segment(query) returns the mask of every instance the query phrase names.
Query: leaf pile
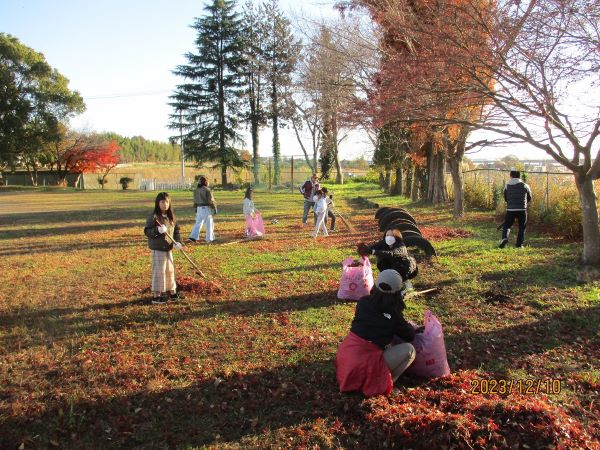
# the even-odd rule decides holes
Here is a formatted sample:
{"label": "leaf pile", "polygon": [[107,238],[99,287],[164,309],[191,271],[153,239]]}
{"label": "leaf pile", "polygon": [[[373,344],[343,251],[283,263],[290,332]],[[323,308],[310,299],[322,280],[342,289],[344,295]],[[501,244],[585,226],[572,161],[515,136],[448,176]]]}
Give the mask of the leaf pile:
{"label": "leaf pile", "polygon": [[374,442],[386,441],[408,447],[451,448],[503,448],[515,446],[519,448],[593,448],[599,442],[587,432],[579,421],[568,415],[561,409],[551,404],[544,394],[520,395],[514,392],[508,396],[471,394],[471,381],[487,376],[473,371],[461,371],[447,377],[439,378],[419,388],[411,389],[385,397],[381,396],[365,401],[366,417],[372,429],[366,435],[372,435]]}
{"label": "leaf pile", "polygon": [[455,238],[465,238],[473,236],[473,232],[466,230],[458,228],[454,228],[439,226],[421,226],[420,229],[424,237],[429,240],[439,240]]}
{"label": "leaf pile", "polygon": [[222,288],[214,283],[209,281],[204,281],[188,276],[182,276],[176,278],[176,283],[180,291],[202,297],[215,296],[221,295],[223,292]]}

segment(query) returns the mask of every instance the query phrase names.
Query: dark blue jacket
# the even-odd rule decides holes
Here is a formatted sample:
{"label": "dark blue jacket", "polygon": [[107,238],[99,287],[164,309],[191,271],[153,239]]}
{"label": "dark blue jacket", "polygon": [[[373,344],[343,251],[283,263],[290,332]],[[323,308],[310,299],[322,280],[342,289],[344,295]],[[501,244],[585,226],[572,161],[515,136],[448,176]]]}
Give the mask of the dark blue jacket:
{"label": "dark blue jacket", "polygon": [[507,184],[504,190],[504,198],[507,203],[507,211],[522,211],[526,210],[528,204],[532,198],[530,187],[519,178],[512,178]]}

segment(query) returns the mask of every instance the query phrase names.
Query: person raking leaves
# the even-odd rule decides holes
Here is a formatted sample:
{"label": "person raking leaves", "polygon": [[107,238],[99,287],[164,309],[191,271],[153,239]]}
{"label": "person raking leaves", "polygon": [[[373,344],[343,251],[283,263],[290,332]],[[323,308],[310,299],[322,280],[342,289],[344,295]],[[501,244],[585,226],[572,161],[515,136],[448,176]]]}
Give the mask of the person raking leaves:
{"label": "person raking leaves", "polygon": [[[153,214],[148,217],[145,227],[144,232],[148,239],[148,245],[152,254],[152,277],[151,288],[153,304],[164,304],[167,300],[176,301],[184,297],[178,293],[175,278],[175,273],[172,250],[174,248],[178,250],[182,249],[179,227],[176,221],[169,195],[165,192],[161,192],[156,196]],[[173,237],[173,241],[169,236]]]}
{"label": "person raking leaves", "polygon": [[382,240],[370,245],[363,243],[359,243],[357,249],[359,255],[364,256],[375,255],[377,259],[377,268],[381,271],[392,269],[397,271],[402,277],[405,282],[405,291],[412,290],[413,286],[410,280],[414,279],[418,274],[418,267],[415,258],[409,255],[400,230],[395,228],[390,228],[384,234]]}
{"label": "person raking leaves", "polygon": [[[350,331],[339,347],[335,359],[337,380],[341,392],[359,391],[368,397],[384,394],[388,395],[393,388],[393,384],[415,359],[416,353],[415,348],[410,343],[414,338],[416,332],[423,332],[423,327],[416,330],[404,319],[403,312],[405,305],[402,292],[403,280],[397,271],[389,269],[380,273],[369,295],[358,300]],[[396,345],[390,345],[395,336],[399,337],[403,342]]]}

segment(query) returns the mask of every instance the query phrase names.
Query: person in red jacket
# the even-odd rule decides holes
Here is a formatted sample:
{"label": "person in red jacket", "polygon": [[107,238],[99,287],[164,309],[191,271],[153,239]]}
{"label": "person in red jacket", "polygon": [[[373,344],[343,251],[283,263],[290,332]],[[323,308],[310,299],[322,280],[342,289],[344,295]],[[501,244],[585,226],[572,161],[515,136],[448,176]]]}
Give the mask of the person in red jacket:
{"label": "person in red jacket", "polygon": [[[394,381],[407,369],[414,360],[416,355],[415,348],[409,343],[414,340],[415,332],[422,332],[422,327],[416,330],[403,318],[404,303],[402,292],[403,279],[397,271],[390,269],[380,272],[370,295],[358,300],[350,332],[338,348],[335,361],[337,379],[341,392],[361,391],[367,397],[384,394],[388,395],[392,390]],[[395,345],[390,345],[395,336],[405,342]]]}

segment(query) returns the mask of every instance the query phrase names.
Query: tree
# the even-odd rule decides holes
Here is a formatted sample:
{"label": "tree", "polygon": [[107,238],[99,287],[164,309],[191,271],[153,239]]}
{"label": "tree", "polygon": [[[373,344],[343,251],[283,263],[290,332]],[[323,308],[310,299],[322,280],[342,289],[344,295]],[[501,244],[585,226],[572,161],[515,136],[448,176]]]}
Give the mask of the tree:
{"label": "tree", "polygon": [[197,31],[196,43],[196,53],[186,53],[188,64],[179,66],[174,70],[175,74],[184,78],[187,82],[177,86],[175,93],[170,97],[175,111],[171,116],[170,129],[180,129],[180,116],[185,151],[199,162],[214,161],[221,169],[221,178],[223,186],[227,184],[227,168],[244,166],[233,144],[241,142],[237,129],[241,114],[235,104],[243,91],[243,48],[242,23],[235,11],[235,2],[231,0],[214,0],[212,4],[205,7],[206,14],[196,20],[192,27]]}
{"label": "tree", "polygon": [[99,147],[96,151],[95,158],[98,169],[100,169],[102,173],[100,177],[102,189],[103,189],[106,183],[106,179],[110,171],[118,165],[120,160],[119,154],[120,148],[116,142],[117,141],[111,141],[103,145],[105,146]]}
{"label": "tree", "polygon": [[68,87],[68,80],[48,64],[42,54],[22,44],[16,37],[0,32],[0,162],[14,166],[20,161],[34,172],[39,164],[37,152],[42,142],[54,138],[61,123],[66,122],[72,115],[85,111],[85,106],[82,98],[77,91],[71,91]]}
{"label": "tree", "polygon": [[[502,0],[491,4],[489,12],[483,13],[477,2],[465,1],[459,6],[449,1],[443,3],[445,14],[439,16],[436,26],[410,26],[411,32],[448,45],[444,67],[458,67],[453,73],[452,89],[439,89],[445,79],[441,71],[436,70],[423,92],[426,96],[434,92],[436,105],[458,95],[473,105],[485,105],[484,114],[469,117],[449,118],[441,114],[426,114],[429,121],[442,124],[455,123],[489,131],[514,142],[526,143],[545,152],[573,173],[583,219],[583,264],[600,265],[600,229],[593,180],[600,178],[600,149],[597,144],[600,133],[600,95],[581,95],[597,89],[600,58],[598,47],[600,40],[600,3],[581,0],[541,0],[525,2]],[[468,19],[468,26],[456,20],[457,16]],[[404,22],[395,25],[404,29]]]}
{"label": "tree", "polygon": [[267,122],[267,112],[264,107],[267,85],[266,49],[267,43],[267,27],[261,10],[254,7],[253,2],[249,1],[245,4],[243,15],[244,58],[245,62],[244,70],[246,79],[246,98],[248,102],[248,111],[245,119],[250,125],[252,144],[252,160],[254,181],[255,185],[260,183],[259,172],[259,131]]}
{"label": "tree", "polygon": [[288,99],[290,95],[291,77],[297,62],[297,56],[300,51],[300,42],[294,38],[291,30],[290,21],[283,15],[278,6],[278,0],[269,0],[263,6],[263,19],[266,25],[267,35],[265,54],[267,84],[269,89],[270,103],[269,117],[271,122],[273,135],[272,148],[274,163],[273,184],[280,184],[280,152],[279,129],[283,122],[291,117],[291,112],[287,107],[289,103]]}

